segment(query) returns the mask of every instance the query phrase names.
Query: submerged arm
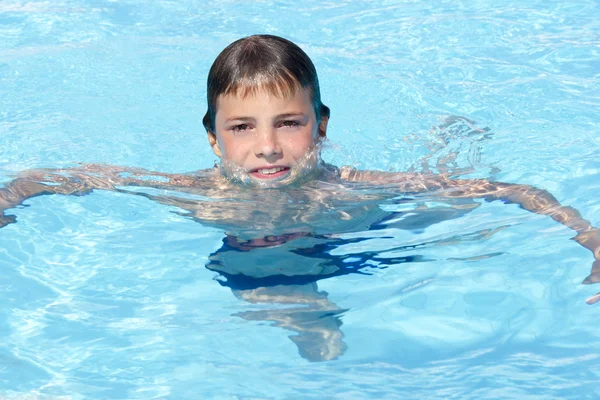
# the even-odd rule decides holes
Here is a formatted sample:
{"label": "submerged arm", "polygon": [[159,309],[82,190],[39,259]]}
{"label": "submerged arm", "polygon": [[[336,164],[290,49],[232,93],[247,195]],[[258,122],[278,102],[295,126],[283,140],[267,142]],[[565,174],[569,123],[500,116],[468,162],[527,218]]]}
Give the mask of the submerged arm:
{"label": "submerged arm", "polygon": [[162,189],[185,190],[185,188],[193,188],[205,190],[209,187],[206,177],[198,177],[190,175],[169,174],[132,168],[88,164],[80,167],[68,169],[41,169],[22,172],[19,177],[7,183],[4,188],[0,188],[0,228],[8,224],[16,222],[15,215],[5,215],[4,211],[22,204],[27,199],[43,195],[57,194],[82,196],[90,193],[94,190],[107,190],[116,191],[119,186],[141,186]]}
{"label": "submerged arm", "polygon": [[571,207],[561,205],[557,199],[547,191],[527,185],[501,183],[503,182],[490,182],[483,180],[448,180],[448,187],[444,194],[447,197],[457,198],[461,197],[482,198],[489,201],[502,200],[507,203],[513,203],[528,211],[549,216],[556,221],[570,228],[579,234],[574,238],[578,243],[592,252],[596,260],[600,260],[600,230],[592,226],[590,222],[582,217],[578,211]]}
{"label": "submerged arm", "polygon": [[[593,253],[595,259],[591,273],[583,283],[593,283],[600,282],[600,229],[593,227],[589,221],[583,218],[577,210],[571,207],[561,205],[557,199],[547,191],[528,185],[492,182],[482,179],[451,179],[444,175],[435,175],[411,173],[389,173],[374,171],[359,171],[341,168],[341,175],[342,179],[359,182],[387,185],[397,188],[404,192],[414,193],[431,192],[436,196],[450,198],[481,198],[488,201],[501,200],[507,203],[513,203],[528,211],[548,216],[578,233],[573,239]],[[600,300],[599,296],[588,301],[595,302]]]}
{"label": "submerged arm", "polygon": [[43,195],[53,194],[76,195],[83,195],[88,193],[92,190],[79,181],[60,176],[57,176],[52,183],[44,183],[48,181],[40,181],[28,178],[17,178],[7,184],[4,188],[0,188],[0,227],[16,222],[16,217],[12,215],[5,215],[4,211],[22,204],[27,199]]}
{"label": "submerged arm", "polygon": [[[591,251],[594,256],[591,273],[582,283],[587,284],[600,282],[600,229],[596,228],[575,209],[571,207],[561,205],[557,199],[547,191],[527,185],[511,184],[496,182],[488,182],[484,180],[449,181],[451,186],[447,194],[448,197],[464,197],[483,198],[487,200],[504,200],[505,202],[518,204],[523,209],[540,214],[549,216],[556,221],[574,230],[577,234],[573,239],[582,246]],[[586,300],[589,305],[600,301],[600,292]]]}

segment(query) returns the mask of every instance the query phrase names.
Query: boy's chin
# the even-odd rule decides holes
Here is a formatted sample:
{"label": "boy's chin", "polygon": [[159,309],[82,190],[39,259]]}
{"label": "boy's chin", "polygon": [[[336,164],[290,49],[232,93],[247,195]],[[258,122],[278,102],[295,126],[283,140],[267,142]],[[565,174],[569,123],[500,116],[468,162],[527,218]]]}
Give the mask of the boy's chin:
{"label": "boy's chin", "polygon": [[282,174],[276,177],[258,177],[253,174],[248,174],[253,186],[266,188],[275,187],[279,187],[288,185],[296,180],[294,177],[295,170],[291,168]]}

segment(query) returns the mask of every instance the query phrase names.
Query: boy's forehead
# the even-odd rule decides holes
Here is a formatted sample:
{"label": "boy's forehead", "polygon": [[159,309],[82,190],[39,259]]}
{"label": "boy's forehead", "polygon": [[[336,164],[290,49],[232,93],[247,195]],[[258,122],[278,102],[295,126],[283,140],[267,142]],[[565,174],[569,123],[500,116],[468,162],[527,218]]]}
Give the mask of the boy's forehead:
{"label": "boy's forehead", "polygon": [[250,97],[262,97],[273,96],[279,98],[293,97],[298,91],[304,90],[297,82],[290,84],[280,81],[268,81],[260,79],[255,80],[244,80],[235,85],[233,85],[226,89],[219,97],[226,96],[234,96],[242,99]]}
{"label": "boy's forehead", "polygon": [[228,93],[221,94],[217,98],[216,107],[217,105],[217,112],[221,107],[230,105],[255,104],[266,104],[274,100],[285,102],[290,102],[296,100],[304,102],[307,101],[310,105],[310,90],[307,88],[301,88],[292,90],[286,93],[272,91],[267,88],[257,88],[251,91],[245,90],[238,90]]}

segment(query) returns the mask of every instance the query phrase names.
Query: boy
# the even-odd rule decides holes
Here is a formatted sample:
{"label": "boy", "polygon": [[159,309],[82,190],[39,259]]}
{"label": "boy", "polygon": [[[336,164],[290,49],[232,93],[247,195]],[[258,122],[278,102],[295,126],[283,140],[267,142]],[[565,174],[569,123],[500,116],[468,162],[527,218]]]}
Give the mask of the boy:
{"label": "boy", "polygon": [[[15,222],[15,217],[3,213],[29,198],[45,194],[83,195],[97,189],[135,194],[188,211],[189,216],[205,224],[223,229],[226,233],[222,247],[211,255],[206,267],[220,274],[219,282],[240,298],[253,303],[293,304],[302,306],[247,311],[236,315],[247,320],[266,320],[298,334],[290,337],[304,358],[314,361],[335,359],[346,351],[339,315],[345,311],[327,299],[327,293],[318,290],[317,280],[398,263],[423,261],[418,254],[401,257],[381,257],[375,250],[345,256],[331,250],[363,240],[355,234],[384,228],[391,224],[402,229],[415,229],[439,220],[459,217],[478,205],[467,199],[501,200],[519,205],[529,211],[549,216],[577,232],[576,241],[594,253],[592,272],[583,283],[600,282],[600,232],[571,208],[561,206],[550,193],[528,186],[478,180],[455,180],[446,175],[360,171],[346,167],[338,168],[320,161],[320,145],[326,136],[330,110],[321,100],[317,73],[309,57],[296,45],[282,38],[268,35],[257,35],[241,39],[228,46],[215,60],[208,77],[208,110],[203,120],[212,150],[221,161],[214,169],[188,174],[168,174],[131,168],[91,165],[65,170],[36,170],[26,172],[0,190],[0,227]],[[381,203],[415,202],[415,198],[399,199],[400,193],[409,196],[426,194],[451,204],[446,207],[420,209],[416,218],[382,210]],[[469,237],[488,237],[498,230],[476,232]],[[399,253],[428,243],[392,248]],[[599,293],[587,300],[590,305],[600,300]],[[159,193],[148,192],[148,188],[162,189]],[[422,218],[428,213],[436,213],[433,217]]]}
{"label": "boy", "polygon": [[[222,161],[215,169],[189,174],[167,174],[136,169],[89,165],[67,170],[39,170],[26,172],[0,190],[0,227],[15,221],[15,217],[4,214],[4,210],[17,206],[28,198],[45,194],[81,195],[99,189],[132,193],[187,210],[195,219],[236,233],[228,236],[227,245],[230,250],[248,251],[259,248],[272,248],[302,238],[322,236],[372,227],[387,216],[378,206],[380,200],[396,196],[400,193],[426,193],[453,201],[477,198],[515,203],[529,211],[549,216],[577,232],[576,241],[594,253],[593,271],[583,283],[593,283],[600,280],[600,232],[570,207],[561,206],[550,193],[528,186],[478,180],[455,180],[446,175],[360,171],[345,167],[340,168],[321,162],[320,145],[326,136],[330,110],[321,101],[318,77],[312,61],[299,47],[286,39],[269,35],[255,35],[235,41],[221,52],[210,69],[207,90],[208,110],[203,120],[212,151]],[[154,195],[129,189],[137,186],[164,189],[200,195],[211,200],[192,201],[178,196]],[[228,206],[226,199],[259,199],[252,210],[234,209]],[[339,225],[324,217],[325,211],[334,213]],[[288,205],[272,200],[279,196],[289,196]],[[592,304],[600,299],[600,294],[587,300]],[[374,196],[368,189],[379,188],[379,194]],[[289,203],[297,201],[302,206],[290,208]],[[345,201],[343,208],[336,209],[335,205]],[[244,221],[252,223],[242,227]],[[353,221],[344,226],[343,221]]]}

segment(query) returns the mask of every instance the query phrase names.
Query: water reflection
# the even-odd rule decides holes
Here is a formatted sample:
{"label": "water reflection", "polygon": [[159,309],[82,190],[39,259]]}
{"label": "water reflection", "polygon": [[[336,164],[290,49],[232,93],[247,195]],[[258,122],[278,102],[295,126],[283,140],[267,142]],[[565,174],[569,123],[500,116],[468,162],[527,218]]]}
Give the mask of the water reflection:
{"label": "water reflection", "polygon": [[[164,185],[146,185],[146,180],[133,180],[139,187],[110,188],[118,192],[143,196],[156,202],[178,208],[176,212],[202,224],[222,230],[225,234],[220,248],[209,256],[207,268],[218,273],[218,283],[231,289],[233,294],[241,300],[266,307],[258,311],[246,311],[234,315],[249,321],[265,321],[295,333],[289,338],[295,343],[301,356],[310,361],[333,360],[343,355],[346,349],[341,328],[345,309],[330,301],[327,293],[318,288],[319,280],[350,274],[369,274],[375,270],[410,262],[432,261],[418,254],[420,248],[442,244],[440,240],[390,248],[374,249],[371,243],[360,243],[385,238],[389,244],[395,242],[394,229],[406,230],[419,233],[433,224],[461,217],[480,205],[471,199],[439,199],[426,194],[405,193],[399,196],[396,185],[374,185],[339,181],[335,168],[326,166],[320,177],[303,185],[273,189],[255,190],[233,185],[219,187],[215,181],[201,175],[188,176],[173,191]],[[463,236],[445,237],[442,242],[478,240],[494,233],[487,230]]]}
{"label": "water reflection", "polygon": [[[376,270],[407,262],[432,261],[421,255],[414,255],[414,249],[441,243],[435,242],[398,246],[385,253],[397,254],[411,249],[412,255],[382,257],[380,251],[340,251],[342,246],[355,244],[375,237],[386,238],[387,228],[395,228],[419,231],[434,223],[459,217],[476,207],[476,203],[463,201],[459,204],[432,207],[420,206],[416,212],[387,212],[382,216],[381,208],[377,206],[376,219],[363,229],[348,235],[337,233],[317,233],[305,231],[263,236],[252,239],[247,238],[247,232],[240,225],[240,238],[231,231],[224,237],[221,248],[210,255],[206,268],[219,273],[217,280],[222,286],[229,287],[236,297],[253,304],[272,305],[269,309],[241,312],[234,315],[249,321],[267,321],[278,327],[294,332],[290,337],[297,347],[300,355],[310,361],[325,361],[335,359],[343,355],[347,348],[343,340],[342,317],[346,310],[329,300],[327,292],[318,289],[318,280],[350,274],[369,274]],[[474,235],[480,238],[487,236],[491,232],[483,231]],[[459,240],[455,237],[443,239],[449,241]],[[349,219],[347,225],[356,223]]]}
{"label": "water reflection", "polygon": [[345,352],[347,346],[343,341],[341,314],[346,311],[327,299],[328,292],[318,290],[317,282],[301,285],[280,285],[269,287],[262,287],[254,289],[240,290],[233,289],[233,293],[239,298],[252,303],[259,303],[283,305],[293,305],[293,307],[272,308],[267,310],[249,311],[233,314],[248,321],[266,321],[273,322],[274,326],[283,328],[296,333],[289,337],[296,345],[301,356],[310,361],[323,361],[336,359]]}

